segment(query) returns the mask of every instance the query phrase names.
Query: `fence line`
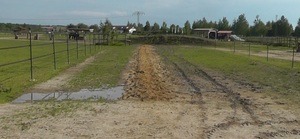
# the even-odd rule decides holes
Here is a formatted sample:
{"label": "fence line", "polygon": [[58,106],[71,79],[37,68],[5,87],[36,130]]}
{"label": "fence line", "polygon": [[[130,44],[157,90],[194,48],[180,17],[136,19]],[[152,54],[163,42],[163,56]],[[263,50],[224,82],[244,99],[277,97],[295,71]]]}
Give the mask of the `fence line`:
{"label": "fence line", "polygon": [[287,46],[289,47],[294,46],[294,45],[299,43],[299,38],[297,37],[246,37],[245,39],[249,42],[256,42],[264,44],[271,44],[281,46]]}
{"label": "fence line", "polygon": [[298,58],[297,56],[300,56],[300,55],[299,53],[296,53],[296,49],[298,46],[299,45],[295,43],[293,47],[292,46],[286,47],[288,46],[274,46],[261,44],[257,43],[249,42],[244,42],[234,41],[232,42],[220,42],[219,41],[220,45],[218,45],[222,50],[231,51],[233,52],[231,53],[242,53],[248,55],[249,57],[252,55],[263,57],[266,57],[266,60],[269,61],[271,57],[279,59],[290,60],[291,62],[291,67],[294,68],[297,61],[299,61],[300,57]]}
{"label": "fence line", "polygon": [[[30,79],[33,80],[34,80],[34,60],[37,60],[42,58],[49,57],[53,56],[53,64],[54,70],[57,70],[57,54],[61,54],[65,52],[66,52],[67,57],[67,63],[70,64],[70,56],[71,56],[70,52],[74,50],[76,50],[76,58],[79,59],[79,51],[83,51],[81,50],[79,50],[79,40],[74,40],[77,42],[70,42],[70,41],[67,35],[65,40],[60,39],[60,40],[55,38],[55,36],[54,32],[51,32],[51,40],[53,40],[49,43],[33,44],[32,41],[33,39],[31,30],[30,29],[28,33],[29,37],[29,40],[28,45],[15,46],[9,47],[4,47],[0,48],[0,52],[6,50],[13,50],[23,48],[29,48],[29,57],[21,60],[18,60],[1,64],[0,63],[0,68],[8,66],[22,63],[26,62],[30,62]],[[34,56],[33,47],[48,46],[51,45],[53,51],[42,55]],[[57,44],[66,44],[66,48],[62,50],[57,50],[56,47]],[[85,52],[84,56],[88,55],[87,54],[87,48],[86,42],[84,37],[83,44],[84,50]],[[76,48],[70,48],[70,44],[76,44]],[[92,44],[90,44],[90,54],[92,53],[91,48],[92,50]]]}

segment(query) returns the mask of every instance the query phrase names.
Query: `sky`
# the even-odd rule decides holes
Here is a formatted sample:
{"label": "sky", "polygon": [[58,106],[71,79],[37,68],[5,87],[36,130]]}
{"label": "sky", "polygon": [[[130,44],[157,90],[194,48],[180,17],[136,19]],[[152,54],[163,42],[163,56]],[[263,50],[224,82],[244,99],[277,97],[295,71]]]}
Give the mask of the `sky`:
{"label": "sky", "polygon": [[218,21],[224,17],[226,17],[231,24],[235,18],[244,13],[250,25],[252,25],[257,15],[264,22],[276,20],[276,14],[279,20],[282,15],[286,17],[291,24],[295,27],[300,17],[300,0],[0,0],[0,23],[8,23],[52,25],[63,25],[83,23],[90,25],[94,24],[98,24],[102,21],[103,23],[107,19],[111,21],[113,25],[126,25],[128,21],[132,23],[137,23],[137,16],[132,15],[134,12],[139,11],[143,12],[144,14],[140,16],[140,21],[144,26],[147,20],[152,26],[155,22],[161,25],[165,21],[169,26],[172,24],[183,26],[188,19],[190,23],[192,23],[205,17],[209,21]]}

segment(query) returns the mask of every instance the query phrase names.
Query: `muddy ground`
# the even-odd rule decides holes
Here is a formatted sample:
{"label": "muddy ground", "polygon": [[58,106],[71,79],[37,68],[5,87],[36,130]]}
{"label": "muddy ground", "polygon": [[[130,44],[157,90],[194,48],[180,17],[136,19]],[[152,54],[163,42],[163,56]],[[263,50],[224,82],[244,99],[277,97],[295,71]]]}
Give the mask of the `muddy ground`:
{"label": "muddy ground", "polygon": [[160,56],[154,46],[145,45],[137,48],[137,50],[124,73],[123,79],[126,91],[121,100],[109,102],[62,102],[58,103],[52,102],[44,102],[33,104],[10,104],[0,105],[0,138],[179,138],[226,138],[230,139],[237,138],[300,138],[300,116],[299,107],[291,104],[275,96],[267,96],[261,92],[260,88],[254,85],[238,83],[210,70],[200,68],[179,57],[175,60],[164,56]]}

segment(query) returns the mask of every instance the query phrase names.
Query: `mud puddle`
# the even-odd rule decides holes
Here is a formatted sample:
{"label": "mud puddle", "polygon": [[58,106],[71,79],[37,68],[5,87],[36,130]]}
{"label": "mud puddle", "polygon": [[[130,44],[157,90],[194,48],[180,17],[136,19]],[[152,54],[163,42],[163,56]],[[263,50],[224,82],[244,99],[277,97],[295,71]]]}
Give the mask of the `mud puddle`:
{"label": "mud puddle", "polygon": [[13,103],[22,103],[36,101],[51,100],[55,100],[59,101],[64,100],[80,100],[93,99],[97,99],[116,100],[122,97],[122,95],[124,92],[123,86],[119,86],[117,87],[106,89],[97,89],[93,90],[83,89],[77,92],[64,92],[44,93],[28,93],[21,96],[12,102]]}

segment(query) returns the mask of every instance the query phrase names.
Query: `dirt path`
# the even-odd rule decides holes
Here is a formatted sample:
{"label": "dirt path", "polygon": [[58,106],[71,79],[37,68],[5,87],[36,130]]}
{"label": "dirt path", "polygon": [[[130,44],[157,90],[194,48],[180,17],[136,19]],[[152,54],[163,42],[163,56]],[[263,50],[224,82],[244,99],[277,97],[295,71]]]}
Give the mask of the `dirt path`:
{"label": "dirt path", "polygon": [[175,96],[170,88],[171,86],[170,82],[168,82],[166,77],[167,71],[163,70],[161,64],[162,64],[159,58],[156,53],[154,53],[153,47],[149,46],[141,46],[138,51],[138,53],[133,65],[126,83],[126,92],[127,92],[123,97],[123,99],[132,98],[132,97],[141,99],[142,100],[146,99],[163,100],[168,100]]}
{"label": "dirt path", "polygon": [[[8,105],[4,106],[0,106],[0,138],[179,138],[193,138],[197,139],[206,138],[227,138],[231,139],[250,138],[300,138],[300,119],[299,107],[292,106],[287,102],[273,96],[266,96],[260,92],[259,87],[252,85],[242,85],[211,71],[200,68],[182,58],[176,56],[171,59],[166,55],[159,56],[156,47],[145,45],[139,47],[124,75],[126,95],[124,93],[123,99],[118,101],[105,103],[73,102],[64,102],[58,103],[50,102],[46,102],[25,106],[21,109],[11,110],[1,112],[1,109],[12,108],[16,108]],[[159,50],[171,53],[170,48],[166,47]],[[296,111],[291,108],[298,108]]]}

